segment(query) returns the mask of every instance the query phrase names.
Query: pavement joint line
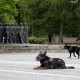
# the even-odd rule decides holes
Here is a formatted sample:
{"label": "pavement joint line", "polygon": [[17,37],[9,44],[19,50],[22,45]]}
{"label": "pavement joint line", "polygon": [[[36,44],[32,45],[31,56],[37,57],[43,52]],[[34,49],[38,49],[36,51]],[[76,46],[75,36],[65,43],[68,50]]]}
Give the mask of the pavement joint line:
{"label": "pavement joint line", "polygon": [[[40,63],[38,62],[34,62],[36,61],[32,62],[22,61],[15,61],[11,60],[13,61],[9,60],[0,60],[0,63],[5,64],[5,63],[9,64],[13,64],[22,65],[40,65]],[[80,64],[66,64],[67,68],[69,66],[73,66],[77,68],[79,68],[80,66]]]}
{"label": "pavement joint line", "polygon": [[11,64],[19,64],[17,65],[22,64],[20,65],[24,64],[27,65],[25,64],[30,65],[39,65],[39,63],[37,62],[33,62],[21,61],[17,61],[5,60],[0,60],[0,63],[4,63]]}
{"label": "pavement joint line", "polygon": [[1,70],[0,68],[0,72],[5,72],[14,73],[18,73],[25,74],[26,73],[27,74],[36,75],[49,76],[54,76],[59,77],[63,77],[67,78],[65,77],[71,78],[75,78],[80,79],[80,77],[77,76],[67,75],[55,74],[49,74],[43,73],[39,72],[41,73],[37,72],[39,73],[35,72],[28,72],[22,71],[18,71],[6,70]]}

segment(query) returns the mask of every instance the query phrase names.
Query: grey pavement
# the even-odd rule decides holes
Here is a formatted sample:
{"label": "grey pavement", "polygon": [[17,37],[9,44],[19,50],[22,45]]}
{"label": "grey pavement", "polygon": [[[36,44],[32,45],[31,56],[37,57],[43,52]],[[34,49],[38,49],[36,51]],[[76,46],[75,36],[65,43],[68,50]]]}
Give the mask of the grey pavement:
{"label": "grey pavement", "polygon": [[77,59],[77,57],[75,58],[74,59],[73,55],[71,59],[68,58],[69,56],[68,52],[64,53],[47,53],[47,55],[54,58],[55,57],[62,58],[65,62],[67,67],[68,66],[73,66],[76,68],[74,69],[54,69],[40,70],[36,70],[32,69],[40,65],[39,62],[36,61],[35,58],[36,57],[38,53],[1,53],[0,56],[0,80],[80,80],[80,59]]}

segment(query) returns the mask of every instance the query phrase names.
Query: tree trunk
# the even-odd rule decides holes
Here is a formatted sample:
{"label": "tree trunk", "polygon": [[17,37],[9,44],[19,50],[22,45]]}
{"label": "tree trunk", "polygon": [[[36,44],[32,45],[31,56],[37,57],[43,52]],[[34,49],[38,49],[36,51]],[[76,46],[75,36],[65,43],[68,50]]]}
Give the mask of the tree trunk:
{"label": "tree trunk", "polygon": [[60,32],[59,39],[59,43],[63,43],[63,29],[64,25],[63,27],[64,23],[62,20],[60,23]]}

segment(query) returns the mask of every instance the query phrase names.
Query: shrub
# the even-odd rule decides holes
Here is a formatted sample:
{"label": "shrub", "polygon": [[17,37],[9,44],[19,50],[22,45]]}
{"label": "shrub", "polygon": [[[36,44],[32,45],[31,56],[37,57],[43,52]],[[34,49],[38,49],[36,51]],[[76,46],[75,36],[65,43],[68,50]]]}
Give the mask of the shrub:
{"label": "shrub", "polygon": [[31,37],[29,38],[28,39],[29,43],[34,44],[44,44],[45,43],[45,39],[43,38],[41,38]]}

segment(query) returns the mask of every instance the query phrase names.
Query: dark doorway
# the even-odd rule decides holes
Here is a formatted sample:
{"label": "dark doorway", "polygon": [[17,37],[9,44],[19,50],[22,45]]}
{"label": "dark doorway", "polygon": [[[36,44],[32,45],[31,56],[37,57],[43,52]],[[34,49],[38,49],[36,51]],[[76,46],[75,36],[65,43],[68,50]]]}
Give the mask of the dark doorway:
{"label": "dark doorway", "polygon": [[49,43],[53,42],[52,41],[52,34],[51,36],[49,33],[48,38]]}

